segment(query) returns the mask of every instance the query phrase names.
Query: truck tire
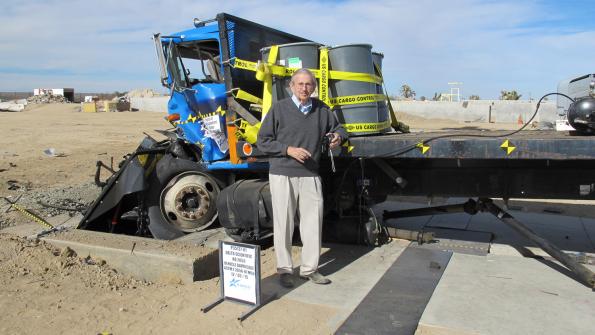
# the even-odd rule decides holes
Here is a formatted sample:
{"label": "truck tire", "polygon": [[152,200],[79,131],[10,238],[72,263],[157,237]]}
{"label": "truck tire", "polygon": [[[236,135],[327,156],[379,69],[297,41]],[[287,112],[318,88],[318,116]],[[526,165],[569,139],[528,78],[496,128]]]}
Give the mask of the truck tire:
{"label": "truck tire", "polygon": [[167,155],[161,159],[157,165],[155,173],[149,179],[149,187],[146,199],[147,214],[149,221],[149,228],[154,238],[168,240],[180,237],[187,233],[203,230],[213,224],[217,218],[216,202],[221,185],[214,176],[202,169],[197,168],[197,164],[191,161],[180,159]]}

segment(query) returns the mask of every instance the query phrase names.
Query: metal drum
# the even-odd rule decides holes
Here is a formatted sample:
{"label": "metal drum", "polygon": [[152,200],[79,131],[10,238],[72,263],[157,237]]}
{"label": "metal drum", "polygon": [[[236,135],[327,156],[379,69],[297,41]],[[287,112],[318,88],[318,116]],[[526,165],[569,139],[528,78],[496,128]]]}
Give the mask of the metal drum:
{"label": "metal drum", "polygon": [[[378,102],[378,116],[379,122],[390,120],[390,115],[386,100]],[[382,64],[384,56],[382,53],[373,51],[372,54],[373,63],[375,66],[375,70],[376,68],[381,72],[376,74],[382,74]],[[383,90],[382,85],[376,85],[377,90],[377,94],[384,95],[384,91]]]}
{"label": "metal drum", "polygon": [[[298,42],[300,43],[295,43],[279,45],[277,58],[275,64],[288,67],[289,68],[302,68],[317,69],[319,65],[319,55],[318,50],[321,45],[313,42]],[[272,96],[273,102],[293,96],[289,86],[291,77],[279,77],[273,76],[272,91]],[[270,52],[270,47],[261,49],[262,61],[267,62]]]}
{"label": "metal drum", "polygon": [[[379,117],[378,102],[365,103],[339,106],[336,109],[337,117],[351,135],[362,135],[386,132],[388,129],[385,124],[379,126],[380,123],[387,120]],[[339,71],[375,74],[371,50],[372,46],[368,44],[349,44],[329,48],[330,69]],[[377,85],[373,83],[345,80],[331,80],[329,85],[331,97],[338,97],[358,95],[373,94],[377,94]]]}

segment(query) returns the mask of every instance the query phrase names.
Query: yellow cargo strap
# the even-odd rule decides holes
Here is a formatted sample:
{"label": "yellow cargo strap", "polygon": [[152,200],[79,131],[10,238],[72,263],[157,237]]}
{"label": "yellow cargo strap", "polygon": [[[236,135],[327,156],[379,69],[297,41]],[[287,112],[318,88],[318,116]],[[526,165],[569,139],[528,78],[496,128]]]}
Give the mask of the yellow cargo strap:
{"label": "yellow cargo strap", "polygon": [[[378,68],[376,67],[380,76],[374,74],[329,70],[328,48],[322,47],[320,51],[320,69],[309,69],[319,81],[319,99],[330,106],[370,103],[386,100],[391,114],[391,121],[376,123],[363,123],[343,124],[346,130],[352,132],[373,131],[384,130],[394,124],[402,124],[397,121],[385,89],[385,95],[379,94],[367,94],[337,97],[329,97],[328,80],[343,80],[367,82],[383,85],[383,79]],[[276,45],[271,48],[266,62],[253,62],[234,57],[230,63],[233,68],[242,69],[255,72],[256,79],[264,82],[262,105],[262,118],[267,114],[272,104],[272,75],[283,77],[290,76],[299,69],[276,65],[278,53],[278,46]],[[256,136],[260,127],[260,123],[253,126],[242,120],[236,135],[252,144],[256,143]],[[238,90],[234,97],[256,103],[259,98],[249,94],[243,96],[244,91]],[[350,152],[354,149],[348,141],[342,145]]]}
{"label": "yellow cargo strap", "polygon": [[243,120],[241,120],[236,135],[239,139],[241,139],[245,140],[251,144],[255,144],[257,140],[257,137],[261,124],[260,122],[254,125],[250,125],[247,121]]}
{"label": "yellow cargo strap", "polygon": [[[382,101],[378,96],[373,96],[369,94],[329,98],[328,80],[344,80],[368,82],[378,84],[382,84],[382,77],[372,74],[329,70],[328,48],[321,48],[320,53],[320,69],[309,69],[319,80],[319,99],[330,106],[375,102]],[[264,82],[263,97],[262,102],[264,118],[272,103],[272,76],[291,76],[298,68],[289,68],[275,64],[278,53],[278,46],[272,46],[266,63],[262,62],[253,62],[237,58],[234,58],[231,66],[237,68],[256,72],[256,79]],[[258,103],[253,100],[243,99],[251,102]]]}
{"label": "yellow cargo strap", "polygon": [[377,102],[386,100],[386,96],[381,94],[364,94],[360,95],[345,96],[333,98],[329,98],[329,102],[330,102],[329,106],[346,105],[358,104],[369,103]]}
{"label": "yellow cargo strap", "polygon": [[257,71],[257,67],[258,63],[250,61],[243,60],[238,58],[233,58],[233,62],[232,67],[235,68],[247,70],[252,71]]}
{"label": "yellow cargo strap", "polygon": [[342,71],[331,70],[329,73],[329,79],[336,80],[341,80],[358,81],[379,84],[381,83],[381,78],[375,75],[367,73],[348,72]]}
{"label": "yellow cargo strap", "polygon": [[328,55],[328,48],[320,48],[320,56],[319,61],[320,65],[319,80],[319,99],[326,104],[330,106],[328,87],[329,72]]}
{"label": "yellow cargo strap", "polygon": [[[267,71],[269,65],[274,65],[276,61],[278,53],[278,46],[272,46],[268,55],[267,64],[260,63],[264,69],[264,78],[261,74],[259,81],[260,80],[264,81],[262,111],[262,118],[264,118],[268,112],[272,104],[272,75],[270,70]],[[259,70],[256,74],[257,80],[259,77]],[[259,65],[259,69],[261,68]]]}
{"label": "yellow cargo strap", "polygon": [[230,93],[237,99],[239,99],[254,103],[255,104],[262,104],[263,100],[249,93],[238,88],[234,89],[232,89]]}
{"label": "yellow cargo strap", "polygon": [[[230,62],[231,66],[234,68],[257,72],[255,77],[263,82],[267,75],[286,76],[291,76],[299,68],[288,68],[280,65],[276,65],[274,59],[273,63],[253,62],[237,58],[233,58],[233,62]],[[333,70],[328,70],[328,79],[335,80],[344,80],[368,82],[372,83],[381,84],[382,80],[379,76],[373,74],[365,73],[349,72]],[[321,74],[319,69],[308,69],[314,74],[316,78],[320,78]],[[273,53],[273,48],[277,47],[277,51],[279,46],[273,46],[269,55],[269,61]],[[328,54],[327,56],[327,64],[328,62]]]}
{"label": "yellow cargo strap", "polygon": [[343,124],[344,128],[349,132],[368,132],[384,130],[390,127],[391,123],[388,119],[387,121],[376,123],[355,123]]}
{"label": "yellow cargo strap", "polygon": [[383,77],[380,69],[377,64],[374,64],[374,66],[381,79],[381,83],[386,101],[390,116],[391,120],[391,125],[394,129],[398,131],[402,131],[404,133],[409,133],[409,126],[397,120],[396,115],[393,108],[391,103],[387,92],[386,87],[384,84]]}

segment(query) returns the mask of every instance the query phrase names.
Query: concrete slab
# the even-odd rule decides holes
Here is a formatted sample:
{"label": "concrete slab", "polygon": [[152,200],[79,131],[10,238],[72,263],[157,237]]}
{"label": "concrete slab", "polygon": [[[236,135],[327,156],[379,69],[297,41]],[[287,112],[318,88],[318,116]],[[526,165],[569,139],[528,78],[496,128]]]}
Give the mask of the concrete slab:
{"label": "concrete slab", "polygon": [[583,229],[581,220],[577,217],[563,215],[549,214],[541,214],[520,212],[512,211],[512,215],[538,233],[543,237],[549,240],[565,250],[592,252],[591,248],[591,244]]}
{"label": "concrete slab", "polygon": [[[522,256],[522,248],[525,248],[537,255],[547,257],[548,255],[491,214],[487,213],[479,213],[475,215],[470,215],[463,213],[453,213],[441,215],[427,216],[388,220],[387,224],[403,229],[418,230],[422,229],[429,230],[433,227],[493,233],[494,237],[491,249],[491,253]],[[584,252],[590,254],[595,254],[595,219],[584,218],[573,216],[548,213],[537,213],[527,212],[523,210],[507,210],[510,214],[533,230],[539,235],[553,243],[563,250],[576,253]],[[427,206],[427,203],[417,202],[402,202],[391,200],[378,205],[375,210],[380,216],[383,210],[393,210],[415,208]],[[462,203],[466,199],[456,198],[449,199],[438,199],[434,205]],[[465,242],[467,236],[463,234],[458,234],[459,238]],[[457,239],[450,236],[443,236],[449,239]],[[565,204],[556,204],[560,206]]]}
{"label": "concrete slab", "polygon": [[386,272],[361,303],[337,331],[336,334],[399,334],[408,335],[414,333],[421,316],[451,257],[453,252],[423,249],[412,246],[406,249]]}
{"label": "concrete slab", "polygon": [[117,270],[137,278],[151,281],[191,283],[197,280],[203,280],[212,278],[218,275],[218,254],[217,249],[210,248],[203,245],[199,246],[181,241],[167,241],[151,239],[141,237],[80,230],[71,230],[63,233],[53,234],[41,238],[45,241],[61,248],[68,246],[77,252],[81,256],[91,255],[91,257],[104,259],[109,265]]}
{"label": "concrete slab", "polygon": [[352,245],[329,245],[330,249],[321,256],[321,265],[320,272],[332,280],[332,285],[317,285],[300,279],[296,280],[296,287],[287,290],[279,285],[277,276],[272,276],[264,279],[262,285],[263,294],[269,294],[277,292],[278,298],[293,300],[306,303],[326,306],[337,310],[335,317],[329,320],[327,325],[332,329],[336,329],[353,311],[407,246],[410,242],[401,240],[394,240],[389,244],[376,248]]}
{"label": "concrete slab", "polygon": [[220,227],[221,228],[210,229],[188,234],[175,240],[178,241],[194,245],[195,246],[205,246],[214,249],[219,249],[219,240],[228,241],[233,241],[233,239],[226,234],[224,228]]}
{"label": "concrete slab", "polygon": [[595,298],[591,290],[553,269],[534,259],[496,255],[481,257],[459,254],[454,254],[420,321],[416,334],[592,334],[595,323]]}
{"label": "concrete slab", "polygon": [[451,213],[453,214],[436,215],[432,216],[431,220],[427,223],[426,227],[433,227],[444,228],[459,229],[463,230],[468,228],[468,226],[473,216],[465,213]]}
{"label": "concrete slab", "polygon": [[582,224],[583,230],[584,230],[586,235],[591,243],[591,247],[595,250],[595,219],[581,217],[580,219]]}

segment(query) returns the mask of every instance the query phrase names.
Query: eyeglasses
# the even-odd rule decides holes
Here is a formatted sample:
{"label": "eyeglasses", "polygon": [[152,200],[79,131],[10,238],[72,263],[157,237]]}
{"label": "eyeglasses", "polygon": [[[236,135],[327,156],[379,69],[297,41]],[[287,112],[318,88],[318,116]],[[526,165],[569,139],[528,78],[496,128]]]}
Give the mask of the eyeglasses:
{"label": "eyeglasses", "polygon": [[293,85],[300,88],[304,87],[309,88],[311,88],[315,86],[313,83],[293,83]]}

